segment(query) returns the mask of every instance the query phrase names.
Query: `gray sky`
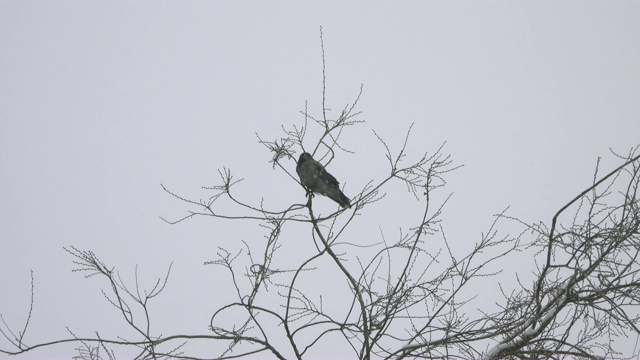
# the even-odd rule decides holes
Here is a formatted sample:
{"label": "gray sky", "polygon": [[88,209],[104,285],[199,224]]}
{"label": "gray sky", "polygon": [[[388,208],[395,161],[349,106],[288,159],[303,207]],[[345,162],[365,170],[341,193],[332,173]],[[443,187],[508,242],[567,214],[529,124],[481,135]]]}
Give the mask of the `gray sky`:
{"label": "gray sky", "polygon": [[[465,166],[449,177],[448,192],[455,192],[443,218],[448,237],[463,249],[490,226],[492,215],[511,205],[509,214],[530,222],[550,220],[555,211],[589,184],[597,156],[604,156],[603,171],[613,167],[608,148],[623,152],[640,143],[640,3],[615,1],[469,2],[258,2],[168,2],[0,1],[0,236],[2,243],[0,254],[0,313],[16,328],[21,328],[28,309],[30,268],[35,274],[35,307],[27,342],[31,344],[66,336],[65,325],[78,334],[118,334],[121,322],[99,292],[108,285],[101,279],[72,274],[72,259],[61,247],[70,245],[92,251],[131,280],[135,265],[149,286],[173,260],[173,273],[165,295],[157,302],[157,325],[163,333],[203,332],[228,279],[201,263],[214,259],[219,245],[237,249],[240,238],[258,244],[263,236],[257,226],[201,218],[170,227],[158,217],[180,218],[189,208],[162,192],[160,182],[179,194],[196,199],[208,197],[200,187],[219,184],[217,169],[227,165],[243,181],[238,189],[245,200],[280,208],[305,200],[303,190],[267,164],[270,156],[257,142],[256,132],[266,139],[281,137],[281,125],[299,124],[306,100],[314,113],[319,114],[323,78],[318,26],[323,26],[327,73],[327,102],[334,115],[354,100],[362,83],[364,89],[359,108],[366,123],[345,135],[344,142],[356,155],[343,154],[331,164],[331,172],[344,184],[347,195],[385,174],[384,150],[370,130],[375,129],[397,151],[411,122],[415,124],[411,139],[412,151],[436,150],[443,141],[456,162]],[[380,226],[395,235],[399,223],[385,215],[390,211],[402,217],[402,202],[412,196],[397,186],[396,200],[363,215],[356,226]],[[70,356],[69,347],[60,347],[62,354]],[[23,356],[37,359],[47,352]]]}

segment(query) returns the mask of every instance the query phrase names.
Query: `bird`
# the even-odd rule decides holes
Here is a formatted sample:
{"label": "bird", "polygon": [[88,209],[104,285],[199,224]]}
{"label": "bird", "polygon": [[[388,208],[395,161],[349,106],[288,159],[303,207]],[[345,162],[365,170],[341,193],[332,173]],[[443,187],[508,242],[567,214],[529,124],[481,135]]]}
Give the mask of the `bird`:
{"label": "bird", "polygon": [[321,194],[328,197],[340,205],[342,208],[351,207],[350,201],[339,188],[339,183],[334,176],[327,172],[322,164],[314,159],[309,153],[303,152],[300,156],[296,167],[296,171],[303,186],[313,193]]}

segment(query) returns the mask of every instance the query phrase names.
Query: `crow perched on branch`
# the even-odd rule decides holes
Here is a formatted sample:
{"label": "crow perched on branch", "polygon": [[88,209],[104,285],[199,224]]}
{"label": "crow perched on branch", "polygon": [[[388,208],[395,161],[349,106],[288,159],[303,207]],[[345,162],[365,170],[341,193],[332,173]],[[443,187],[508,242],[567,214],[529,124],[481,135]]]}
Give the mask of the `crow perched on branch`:
{"label": "crow perched on branch", "polygon": [[322,164],[317,161],[315,161],[309,153],[304,152],[300,156],[297,164],[296,171],[300,178],[301,183],[309,190],[314,193],[317,193],[328,197],[337,203],[342,207],[351,207],[350,201],[342,192],[339,187],[339,182],[330,174],[326,171]]}

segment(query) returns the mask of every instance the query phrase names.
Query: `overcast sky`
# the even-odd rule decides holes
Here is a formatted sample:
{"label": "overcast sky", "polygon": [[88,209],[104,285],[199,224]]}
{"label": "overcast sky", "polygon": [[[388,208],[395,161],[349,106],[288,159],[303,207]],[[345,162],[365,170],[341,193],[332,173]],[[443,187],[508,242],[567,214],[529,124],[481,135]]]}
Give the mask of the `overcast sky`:
{"label": "overcast sky", "polygon": [[[256,133],[268,140],[282,136],[281,125],[300,124],[306,100],[310,111],[318,114],[323,89],[319,26],[323,27],[327,74],[327,104],[334,116],[364,88],[359,107],[366,122],[348,131],[343,140],[355,155],[341,153],[329,169],[345,186],[346,195],[358,192],[369,180],[381,178],[385,170],[384,149],[371,132],[373,128],[397,151],[410,124],[415,123],[410,143],[412,151],[433,151],[446,140],[445,151],[464,167],[451,175],[445,193],[454,192],[443,218],[450,240],[462,246],[478,239],[492,222],[492,215],[510,206],[509,214],[528,222],[549,221],[557,209],[590,184],[597,156],[604,156],[603,171],[614,167],[608,148],[624,153],[640,142],[640,2],[619,1],[399,2],[332,2],[192,1],[116,2],[1,0],[0,5],[0,195],[0,311],[7,322],[21,330],[28,308],[31,268],[35,277],[35,307],[26,342],[31,344],[67,336],[65,325],[77,334],[116,333],[121,321],[99,292],[109,284],[71,272],[73,259],[61,247],[72,246],[91,251],[130,280],[137,263],[140,277],[150,285],[173,260],[173,273],[165,297],[157,300],[158,323],[163,333],[204,332],[223,278],[202,262],[214,259],[219,245],[237,250],[239,239],[260,242],[260,228],[201,218],[170,227],[158,217],[180,218],[189,208],[162,192],[160,184],[195,200],[208,197],[200,187],[218,184],[217,169],[227,166],[243,181],[238,187],[245,200],[281,208],[304,200],[304,191],[269,165],[270,154],[257,142]],[[398,225],[372,214],[359,219],[361,225],[380,226],[395,234]],[[382,210],[402,215],[402,207],[381,204]],[[399,200],[412,198],[402,187],[397,187]],[[22,358],[40,358],[52,349]],[[70,357],[69,347],[60,347],[62,355]]]}

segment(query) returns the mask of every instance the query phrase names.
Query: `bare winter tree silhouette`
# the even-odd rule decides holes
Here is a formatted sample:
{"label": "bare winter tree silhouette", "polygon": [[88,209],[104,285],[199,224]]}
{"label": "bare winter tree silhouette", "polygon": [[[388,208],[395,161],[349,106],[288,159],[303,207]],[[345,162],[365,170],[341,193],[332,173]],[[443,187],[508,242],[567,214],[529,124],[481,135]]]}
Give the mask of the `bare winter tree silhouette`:
{"label": "bare winter tree silhouette", "polygon": [[[260,244],[244,242],[218,248],[217,257],[206,263],[228,277],[236,299],[212,313],[208,329],[199,329],[193,334],[158,335],[151,329],[149,303],[161,294],[170,278],[171,267],[147,292],[124,283],[118,272],[89,251],[71,246],[65,250],[73,256],[77,271],[107,283],[105,296],[136,335],[129,338],[104,338],[97,332],[91,336],[70,336],[25,345],[32,312],[19,330],[2,318],[0,353],[15,355],[70,342],[78,345],[77,359],[114,359],[120,347],[137,348],[137,359],[241,358],[257,354],[283,359],[302,358],[330,343],[351,350],[344,356],[362,359],[443,358],[477,359],[544,358],[581,358],[590,359],[636,355],[621,353],[615,340],[638,337],[640,290],[638,274],[640,208],[638,196],[640,156],[637,146],[624,155],[614,153],[621,165],[601,176],[598,162],[591,185],[578,193],[553,215],[549,223],[528,224],[501,212],[468,252],[460,253],[447,237],[441,220],[448,195],[437,202],[434,195],[444,189],[447,174],[459,168],[444,151],[444,145],[415,156],[407,151],[413,125],[408,129],[402,147],[394,152],[380,133],[370,135],[385,150],[387,175],[380,180],[367,182],[356,189],[349,182],[352,208],[338,208],[330,214],[318,214],[314,202],[327,200],[307,194],[306,202],[294,203],[283,209],[266,209],[262,202],[248,203],[235,195],[241,183],[227,167],[220,170],[220,183],[204,188],[208,193],[207,200],[192,200],[162,186],[169,195],[190,208],[184,217],[166,222],[174,225],[195,217],[208,217],[241,222],[264,229],[266,239]],[[272,167],[288,176],[289,186],[305,193],[295,171],[297,157],[305,150],[326,167],[338,156],[354,156],[345,137],[364,123],[357,108],[363,87],[352,104],[346,105],[337,117],[331,117],[326,105],[324,47],[322,43],[323,75],[322,112],[317,116],[302,110],[303,123],[284,129],[282,137],[272,140],[257,138],[270,154]],[[386,201],[388,185],[402,183],[413,195],[420,212],[407,215],[414,222],[392,240],[382,233],[381,238],[366,245],[355,245],[351,238],[363,225],[355,220]],[[308,231],[309,252],[284,262],[279,255],[287,253],[289,229],[302,227]],[[535,260],[535,269],[521,269],[517,285],[501,283],[499,267],[510,268],[509,258],[526,256]],[[492,307],[473,301],[486,282],[499,283],[502,290]],[[225,344],[222,351],[205,355],[187,353],[188,343],[206,341]],[[515,236],[499,235],[497,227],[504,220],[522,225],[522,232]],[[314,282],[318,275],[332,276],[324,282],[336,285],[329,287]]]}

